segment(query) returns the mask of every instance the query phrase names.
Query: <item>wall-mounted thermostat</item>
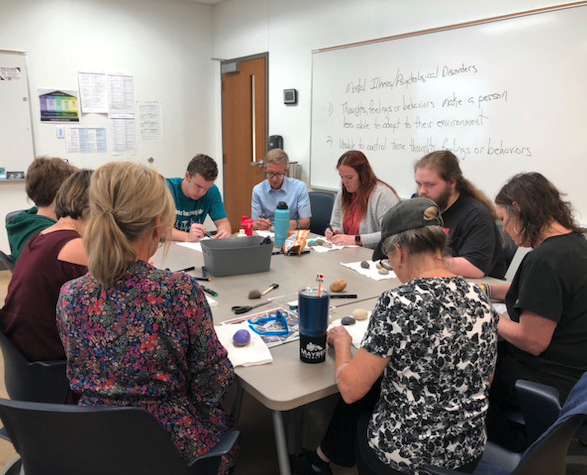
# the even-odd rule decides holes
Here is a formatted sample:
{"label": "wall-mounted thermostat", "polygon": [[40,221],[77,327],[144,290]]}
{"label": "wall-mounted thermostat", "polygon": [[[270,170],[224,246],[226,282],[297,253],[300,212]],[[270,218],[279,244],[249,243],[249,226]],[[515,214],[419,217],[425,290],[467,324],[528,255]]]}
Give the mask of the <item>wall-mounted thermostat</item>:
{"label": "wall-mounted thermostat", "polygon": [[297,90],[295,89],[284,89],[283,92],[283,98],[284,104],[297,104]]}

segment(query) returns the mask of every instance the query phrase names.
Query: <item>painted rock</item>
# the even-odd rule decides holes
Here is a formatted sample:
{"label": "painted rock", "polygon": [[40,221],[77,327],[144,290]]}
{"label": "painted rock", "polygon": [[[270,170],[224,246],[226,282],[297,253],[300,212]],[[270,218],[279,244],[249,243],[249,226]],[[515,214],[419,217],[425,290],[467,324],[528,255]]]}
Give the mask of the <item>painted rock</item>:
{"label": "painted rock", "polygon": [[370,266],[369,262],[365,261],[362,261],[360,264],[361,267],[367,269],[371,268],[370,267]]}
{"label": "painted rock", "polygon": [[234,346],[241,347],[248,345],[250,341],[250,335],[249,331],[245,329],[241,329],[241,330],[236,331],[234,335],[233,336],[233,342]]}
{"label": "painted rock", "polygon": [[341,320],[342,325],[351,325],[355,324],[356,321],[355,318],[348,316],[344,317]]}

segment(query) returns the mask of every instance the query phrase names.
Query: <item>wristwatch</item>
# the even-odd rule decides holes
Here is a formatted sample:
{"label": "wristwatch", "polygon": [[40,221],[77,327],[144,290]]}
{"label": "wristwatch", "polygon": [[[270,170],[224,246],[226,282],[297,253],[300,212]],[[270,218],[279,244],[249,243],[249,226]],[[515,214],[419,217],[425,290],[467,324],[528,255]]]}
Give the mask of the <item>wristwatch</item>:
{"label": "wristwatch", "polygon": [[300,220],[298,219],[294,220],[296,221],[296,228],[294,229],[299,230],[300,228]]}
{"label": "wristwatch", "polygon": [[359,235],[355,235],[355,239],[354,239],[356,244],[359,245],[360,245],[361,241],[361,236]]}

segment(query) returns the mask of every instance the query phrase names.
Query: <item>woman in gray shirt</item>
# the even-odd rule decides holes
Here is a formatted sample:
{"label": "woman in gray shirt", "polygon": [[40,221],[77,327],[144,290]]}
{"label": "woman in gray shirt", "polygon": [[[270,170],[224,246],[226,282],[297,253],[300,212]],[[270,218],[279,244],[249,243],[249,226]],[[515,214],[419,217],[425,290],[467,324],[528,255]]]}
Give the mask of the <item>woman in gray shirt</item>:
{"label": "woman in gray shirt", "polygon": [[400,200],[394,189],[389,185],[376,177],[365,155],[361,151],[351,150],[343,154],[339,159],[336,167],[341,178],[342,186],[336,197],[330,222],[332,229],[326,229],[326,239],[338,245],[360,245],[370,248],[374,248],[380,240],[381,221],[384,214]]}

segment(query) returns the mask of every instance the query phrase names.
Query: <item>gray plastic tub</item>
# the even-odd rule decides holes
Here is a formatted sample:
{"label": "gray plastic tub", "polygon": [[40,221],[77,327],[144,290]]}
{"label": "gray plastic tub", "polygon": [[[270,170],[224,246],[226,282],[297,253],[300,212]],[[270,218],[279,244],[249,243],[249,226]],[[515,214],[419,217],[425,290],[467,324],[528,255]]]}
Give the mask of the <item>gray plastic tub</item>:
{"label": "gray plastic tub", "polygon": [[200,242],[204,256],[204,260],[206,269],[212,276],[217,277],[263,272],[269,271],[271,258],[274,247],[273,243],[260,245],[264,238],[259,236],[248,236],[246,237],[240,237],[224,239],[214,239],[204,240]]}

